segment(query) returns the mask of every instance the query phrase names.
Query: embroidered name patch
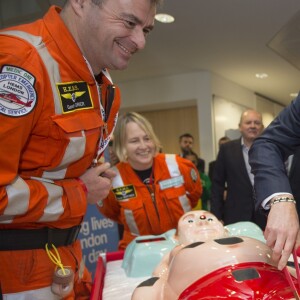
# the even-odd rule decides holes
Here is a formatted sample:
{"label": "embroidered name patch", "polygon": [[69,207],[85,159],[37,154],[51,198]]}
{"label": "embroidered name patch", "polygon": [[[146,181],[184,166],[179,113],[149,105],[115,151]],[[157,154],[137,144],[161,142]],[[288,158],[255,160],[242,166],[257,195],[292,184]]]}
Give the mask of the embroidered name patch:
{"label": "embroidered name patch", "polygon": [[173,187],[177,187],[182,185],[184,182],[182,174],[181,176],[179,176],[164,180],[159,182],[160,188],[162,190]]}
{"label": "embroidered name patch", "polygon": [[86,82],[70,82],[66,83],[58,83],[56,84],[60,97],[62,109],[63,113],[68,113],[72,112],[76,110],[89,109],[94,107],[91,97],[89,88]]}
{"label": "embroidered name patch", "polygon": [[134,198],[136,197],[136,193],[135,189],[133,185],[125,185],[127,186],[118,187],[113,189],[113,193],[114,193],[117,200],[119,201],[123,201],[130,198]]}
{"label": "embroidered name patch", "polygon": [[32,111],[36,104],[37,100],[36,92],[34,88],[35,78],[32,74],[21,68],[13,66],[5,65],[2,68],[0,75],[0,113],[8,116],[17,117],[23,116],[28,114]]}

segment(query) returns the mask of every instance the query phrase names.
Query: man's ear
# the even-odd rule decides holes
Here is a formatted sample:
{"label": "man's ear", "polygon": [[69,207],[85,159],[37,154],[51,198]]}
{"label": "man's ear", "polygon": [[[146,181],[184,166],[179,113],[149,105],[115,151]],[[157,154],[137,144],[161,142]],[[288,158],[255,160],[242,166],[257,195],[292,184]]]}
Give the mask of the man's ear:
{"label": "man's ear", "polygon": [[72,8],[76,15],[77,15],[81,16],[83,11],[85,7],[88,3],[88,0],[68,0],[70,5],[71,5]]}

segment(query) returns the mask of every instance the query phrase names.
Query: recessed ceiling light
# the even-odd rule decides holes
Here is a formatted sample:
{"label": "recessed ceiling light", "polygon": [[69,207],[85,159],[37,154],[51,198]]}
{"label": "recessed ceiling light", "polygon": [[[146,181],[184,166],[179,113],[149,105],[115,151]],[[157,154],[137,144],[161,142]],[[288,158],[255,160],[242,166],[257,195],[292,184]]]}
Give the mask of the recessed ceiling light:
{"label": "recessed ceiling light", "polygon": [[298,96],[298,93],[290,93],[290,97],[293,97],[294,98]]}
{"label": "recessed ceiling light", "polygon": [[264,73],[259,73],[255,74],[255,77],[260,79],[264,79],[268,77],[268,74]]}
{"label": "recessed ceiling light", "polygon": [[174,20],[174,17],[168,14],[160,13],[162,14],[156,14],[155,17],[156,20],[163,23],[170,23],[174,22],[175,18]]}

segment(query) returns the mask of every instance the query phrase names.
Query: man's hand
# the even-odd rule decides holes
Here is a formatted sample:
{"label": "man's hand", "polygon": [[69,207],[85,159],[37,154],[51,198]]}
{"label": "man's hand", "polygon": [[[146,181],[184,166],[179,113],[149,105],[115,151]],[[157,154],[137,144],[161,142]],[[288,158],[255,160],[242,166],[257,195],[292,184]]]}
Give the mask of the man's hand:
{"label": "man's hand", "polygon": [[112,185],[111,183],[112,179],[117,175],[110,167],[110,163],[104,163],[93,168],[88,169],[80,178],[86,186],[88,191],[87,196],[87,200],[89,204],[94,204],[101,200],[106,198],[110,190]]}
{"label": "man's hand", "polygon": [[271,209],[268,217],[267,224],[264,234],[265,240],[266,238],[267,245],[273,249],[273,253],[272,257],[275,262],[278,262],[278,269],[282,270],[286,265],[291,253],[296,245],[296,240],[299,229],[299,222],[295,204],[288,202],[282,202],[271,205]]}

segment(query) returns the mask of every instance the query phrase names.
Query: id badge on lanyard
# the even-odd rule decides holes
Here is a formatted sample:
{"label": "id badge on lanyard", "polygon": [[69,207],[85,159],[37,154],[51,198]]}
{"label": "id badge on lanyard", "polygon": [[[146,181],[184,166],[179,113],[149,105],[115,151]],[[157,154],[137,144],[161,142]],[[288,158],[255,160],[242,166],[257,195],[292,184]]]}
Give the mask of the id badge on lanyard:
{"label": "id badge on lanyard", "polygon": [[[96,166],[98,163],[98,161],[108,144],[113,134],[113,130],[109,134],[108,127],[107,123],[113,103],[115,96],[115,89],[116,87],[112,84],[104,84],[100,85],[95,78],[90,65],[86,58],[84,57],[87,65],[95,81],[97,88],[100,111],[103,122],[104,120],[104,124],[99,140],[98,147],[96,156],[93,160],[92,167]],[[111,82],[112,82],[111,78],[108,72],[105,69],[101,71],[105,77]],[[114,122],[113,129],[115,127],[118,116],[118,113]],[[102,96],[105,96],[104,107],[103,106]],[[105,88],[105,92],[101,93],[103,88]]]}
{"label": "id badge on lanyard", "polygon": [[[117,87],[111,84],[104,84],[100,86],[97,83],[97,87],[100,105],[100,109],[102,120],[104,121],[104,125],[101,132],[99,140],[98,148],[96,157],[93,161],[93,165],[97,165],[98,161],[108,144],[112,137],[113,132],[118,118],[118,112],[116,115],[113,126],[112,130],[109,132],[108,127],[108,121],[115,97],[115,90]],[[101,101],[103,96],[104,98],[105,96],[104,101]],[[104,92],[101,90],[105,88]]]}

